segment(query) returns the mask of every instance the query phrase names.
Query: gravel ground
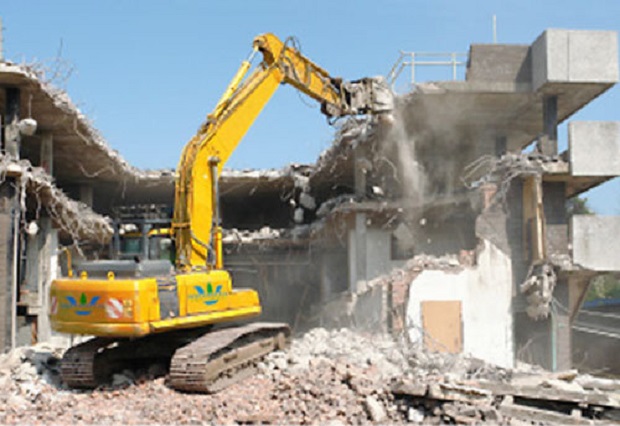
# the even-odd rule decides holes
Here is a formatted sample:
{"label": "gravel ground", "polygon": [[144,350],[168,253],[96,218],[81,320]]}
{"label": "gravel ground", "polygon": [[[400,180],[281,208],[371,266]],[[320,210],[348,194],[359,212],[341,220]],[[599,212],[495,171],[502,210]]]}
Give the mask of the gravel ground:
{"label": "gravel ground", "polygon": [[66,389],[59,378],[58,363],[62,350],[43,345],[18,349],[6,355],[0,355],[0,424],[149,424],[254,423],[357,424],[375,422],[398,422],[403,420],[392,403],[388,386],[392,378],[401,374],[407,363],[394,342],[385,337],[362,336],[347,330],[331,331],[316,329],[295,340],[287,351],[273,353],[257,366],[257,375],[214,395],[183,394],[169,389],[165,383],[165,377],[155,378],[145,375],[137,378],[129,371],[115,376],[112,384],[93,391],[77,391]]}
{"label": "gravel ground", "polygon": [[[0,357],[0,424],[228,424],[235,423],[336,424],[438,423],[455,419],[477,422],[486,419],[495,419],[495,423],[520,424],[500,416],[495,405],[480,406],[457,402],[432,409],[409,405],[394,400],[392,386],[397,382],[447,385],[482,380],[507,383],[521,381],[543,380],[540,371],[528,366],[512,371],[488,365],[478,360],[454,355],[429,354],[398,343],[386,336],[360,334],[346,329],[330,331],[318,328],[294,340],[286,351],[272,353],[257,365],[257,374],[214,395],[188,394],[177,392],[167,387],[162,372],[152,366],[141,367],[142,373],[127,371],[115,376],[110,384],[93,391],[68,390],[61,381],[59,374],[59,360],[63,350],[43,345],[21,348]],[[619,383],[583,376],[573,380],[576,372],[566,380],[547,380],[546,386],[553,386],[559,389],[583,392],[581,385],[618,389]]]}

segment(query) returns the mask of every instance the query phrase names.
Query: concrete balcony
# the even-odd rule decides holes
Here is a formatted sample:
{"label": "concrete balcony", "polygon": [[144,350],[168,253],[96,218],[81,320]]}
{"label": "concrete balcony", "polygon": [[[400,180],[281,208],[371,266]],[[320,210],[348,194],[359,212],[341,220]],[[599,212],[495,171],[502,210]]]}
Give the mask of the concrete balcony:
{"label": "concrete balcony", "polygon": [[620,216],[576,215],[572,217],[570,225],[570,240],[572,247],[572,256],[574,264],[588,270],[599,272],[611,272],[620,271]]}

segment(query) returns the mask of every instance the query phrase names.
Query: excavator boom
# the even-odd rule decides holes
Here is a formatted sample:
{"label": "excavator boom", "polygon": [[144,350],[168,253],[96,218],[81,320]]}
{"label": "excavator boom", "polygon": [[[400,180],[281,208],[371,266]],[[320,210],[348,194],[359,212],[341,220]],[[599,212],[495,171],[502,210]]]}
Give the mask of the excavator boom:
{"label": "excavator boom", "polygon": [[179,174],[176,185],[174,227],[176,240],[177,266],[181,270],[222,268],[217,191],[217,179],[224,165],[245,134],[281,83],[286,83],[319,102],[323,113],[328,117],[364,114],[389,114],[394,107],[391,92],[382,78],[368,78],[352,82],[347,82],[331,77],[329,73],[304,56],[293,45],[294,39],[290,38],[284,43],[271,33],[255,37],[253,57],[256,52],[262,53],[263,61],[250,73],[251,59],[244,61],[212,113],[184,149],[178,168]]}

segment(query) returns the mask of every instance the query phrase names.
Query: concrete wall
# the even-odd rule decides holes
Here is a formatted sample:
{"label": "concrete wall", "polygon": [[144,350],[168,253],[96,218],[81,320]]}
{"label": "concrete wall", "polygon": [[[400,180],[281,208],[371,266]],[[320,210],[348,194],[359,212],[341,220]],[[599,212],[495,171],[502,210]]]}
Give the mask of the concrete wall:
{"label": "concrete wall", "polygon": [[617,33],[613,31],[590,31],[551,29],[542,33],[532,45],[532,73],[533,87],[535,91],[548,83],[615,83],[618,79],[618,54]]}
{"label": "concrete wall", "polygon": [[368,281],[390,272],[395,268],[402,267],[405,262],[400,260],[392,260],[391,255],[391,231],[363,227],[361,232],[355,228],[349,231],[348,240],[349,276],[349,290],[354,293],[365,289],[363,282]]}
{"label": "concrete wall", "polygon": [[512,268],[510,259],[489,241],[483,241],[484,246],[478,257],[478,267],[471,269],[466,269],[457,274],[436,270],[423,271],[411,284],[407,309],[407,324],[412,341],[421,342],[422,332],[421,301],[440,301],[457,300],[462,302],[462,310],[463,352],[501,366],[510,367],[514,365],[513,325],[511,304],[512,296]]}
{"label": "concrete wall", "polygon": [[571,220],[571,239],[573,251],[573,259],[574,263],[584,268],[602,272],[607,271],[620,271],[620,237],[620,216],[574,215]]}
{"label": "concrete wall", "polygon": [[403,266],[404,262],[391,259],[391,232],[385,230],[373,229],[368,229],[366,234],[367,238],[367,254],[366,258],[367,266],[367,279],[371,280],[387,273],[396,268]]}
{"label": "concrete wall", "polygon": [[466,81],[505,82],[530,83],[532,75],[531,68],[530,46],[524,45],[488,44],[490,45],[471,45],[469,55],[469,59],[466,77]]}
{"label": "concrete wall", "polygon": [[572,176],[620,176],[620,122],[577,121],[568,123],[568,131],[569,153],[571,172]]}

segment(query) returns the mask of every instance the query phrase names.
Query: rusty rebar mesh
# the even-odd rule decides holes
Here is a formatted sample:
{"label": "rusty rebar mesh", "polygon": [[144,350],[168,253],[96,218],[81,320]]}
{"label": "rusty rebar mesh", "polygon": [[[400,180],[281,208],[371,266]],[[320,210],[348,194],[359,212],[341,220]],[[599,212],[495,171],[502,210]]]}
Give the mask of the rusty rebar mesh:
{"label": "rusty rebar mesh", "polygon": [[105,243],[111,238],[113,231],[108,218],[96,213],[85,204],[71,199],[61,190],[54,185],[53,178],[41,168],[32,166],[28,160],[15,160],[0,153],[0,183],[6,183],[8,173],[15,176],[14,184],[20,197],[20,209],[25,213],[27,208],[26,203],[26,196],[31,195],[36,201],[38,213],[43,206],[57,226],[71,236],[74,243],[78,244],[82,241]]}

